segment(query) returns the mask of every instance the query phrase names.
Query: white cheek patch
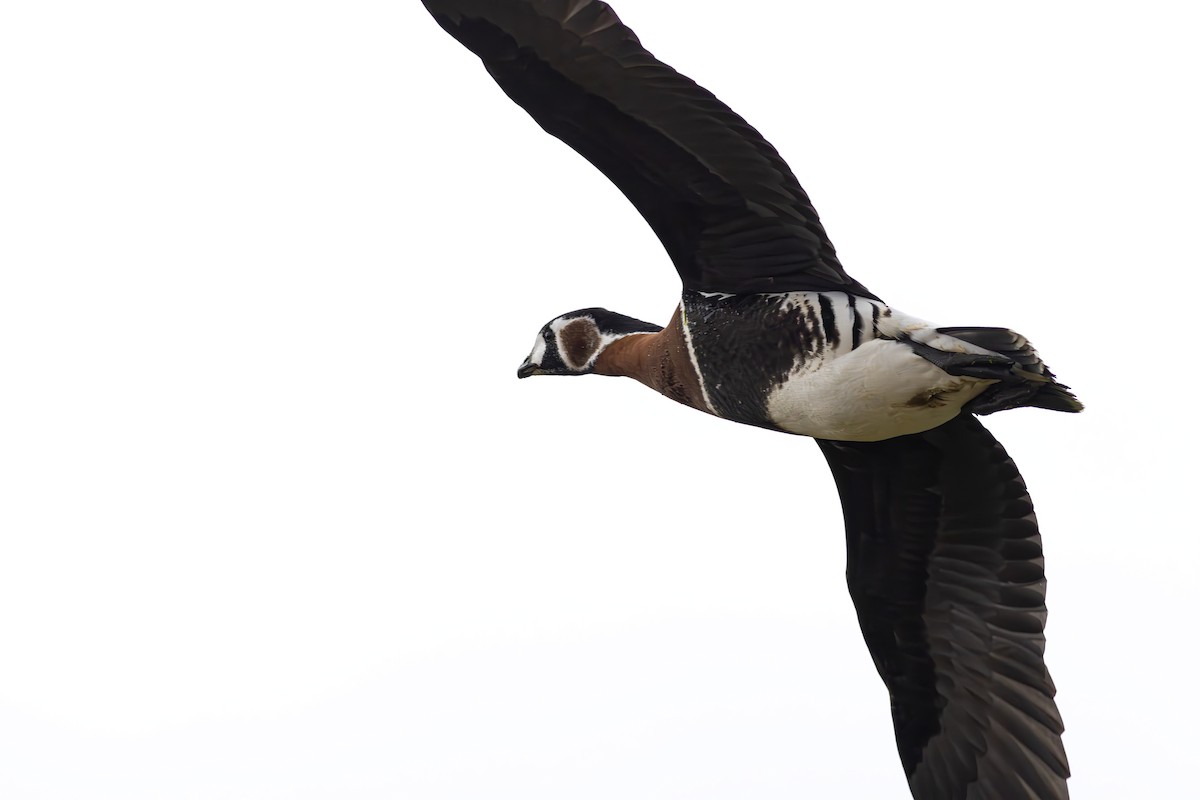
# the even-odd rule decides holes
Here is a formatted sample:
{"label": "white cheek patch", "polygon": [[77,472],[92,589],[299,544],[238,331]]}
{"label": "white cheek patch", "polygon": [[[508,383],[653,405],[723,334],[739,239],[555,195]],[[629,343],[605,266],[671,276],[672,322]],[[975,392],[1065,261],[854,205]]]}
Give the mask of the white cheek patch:
{"label": "white cheek patch", "polygon": [[540,366],[547,349],[545,339],[541,333],[539,332],[529,358],[530,363]]}

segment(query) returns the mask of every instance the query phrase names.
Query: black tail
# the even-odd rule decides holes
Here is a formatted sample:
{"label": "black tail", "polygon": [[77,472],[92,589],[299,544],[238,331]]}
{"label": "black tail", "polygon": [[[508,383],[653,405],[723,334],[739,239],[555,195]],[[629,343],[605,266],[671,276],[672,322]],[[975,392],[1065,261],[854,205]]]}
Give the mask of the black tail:
{"label": "black tail", "polygon": [[950,353],[913,341],[908,342],[916,353],[950,374],[996,380],[995,384],[963,407],[971,413],[983,415],[1018,407],[1036,407],[1065,412],[1080,412],[1084,407],[1065,385],[1059,383],[1026,338],[1012,330],[990,327],[938,327],[938,332],[988,350],[992,354]]}

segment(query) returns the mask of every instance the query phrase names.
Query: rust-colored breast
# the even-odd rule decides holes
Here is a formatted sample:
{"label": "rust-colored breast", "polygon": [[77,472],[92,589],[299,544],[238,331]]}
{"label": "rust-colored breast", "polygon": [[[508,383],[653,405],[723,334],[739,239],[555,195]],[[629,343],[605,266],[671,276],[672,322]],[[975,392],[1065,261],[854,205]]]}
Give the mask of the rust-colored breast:
{"label": "rust-colored breast", "polygon": [[634,334],[614,342],[601,353],[595,364],[595,372],[599,374],[632,377],[673,400],[711,414],[704,400],[699,377],[693,365],[684,335],[682,324],[681,311],[677,308],[670,322],[661,332],[654,334]]}

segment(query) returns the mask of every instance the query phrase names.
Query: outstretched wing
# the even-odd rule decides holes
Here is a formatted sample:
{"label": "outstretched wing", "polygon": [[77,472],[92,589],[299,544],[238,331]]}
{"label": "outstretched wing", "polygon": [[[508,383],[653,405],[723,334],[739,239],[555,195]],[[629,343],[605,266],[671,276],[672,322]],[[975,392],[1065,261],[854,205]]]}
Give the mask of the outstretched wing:
{"label": "outstretched wing", "polygon": [[503,90],[549,132],[579,152],[616,184],[647,220],[666,248],[687,289],[731,293],[840,290],[875,297],[844,272],[810,201],[785,162],[761,135],[709,92],[653,57],[607,5],[597,0],[423,0],[439,24],[478,56]]}
{"label": "outstretched wing", "polygon": [[1060,738],[1064,727],[1053,698],[1056,691],[1044,664],[1045,581],[1040,536],[1029,495],[1013,461],[977,419],[967,414],[927,433],[872,443],[819,441],[837,482],[844,510],[848,545],[847,579],[866,643],[889,692],[899,753],[914,797],[920,800],[1067,799],[1068,764]]}

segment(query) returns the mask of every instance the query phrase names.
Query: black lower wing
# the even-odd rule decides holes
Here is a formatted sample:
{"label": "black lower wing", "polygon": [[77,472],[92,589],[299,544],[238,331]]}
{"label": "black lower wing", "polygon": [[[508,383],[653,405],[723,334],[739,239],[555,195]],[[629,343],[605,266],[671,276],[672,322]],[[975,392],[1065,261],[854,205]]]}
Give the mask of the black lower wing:
{"label": "black lower wing", "polygon": [[426,7],[442,27],[482,59],[489,73],[509,96],[549,132],[583,155],[620,189],[654,229],[688,289],[713,292],[844,291],[875,297],[844,271],[805,192],[776,150],[754,129],[715,96],[651,55],[608,5],[598,0],[423,0]]}
{"label": "black lower wing", "polygon": [[832,469],[844,507],[848,547],[847,580],[867,646],[889,691],[899,753],[914,797],[920,800],[1059,800],[1067,797],[1068,764],[1061,740],[1063,725],[1053,698],[1056,691],[1044,664],[1045,581],[1040,536],[1030,497],[1013,461],[979,421],[967,414],[926,433],[872,443],[818,441]]}

